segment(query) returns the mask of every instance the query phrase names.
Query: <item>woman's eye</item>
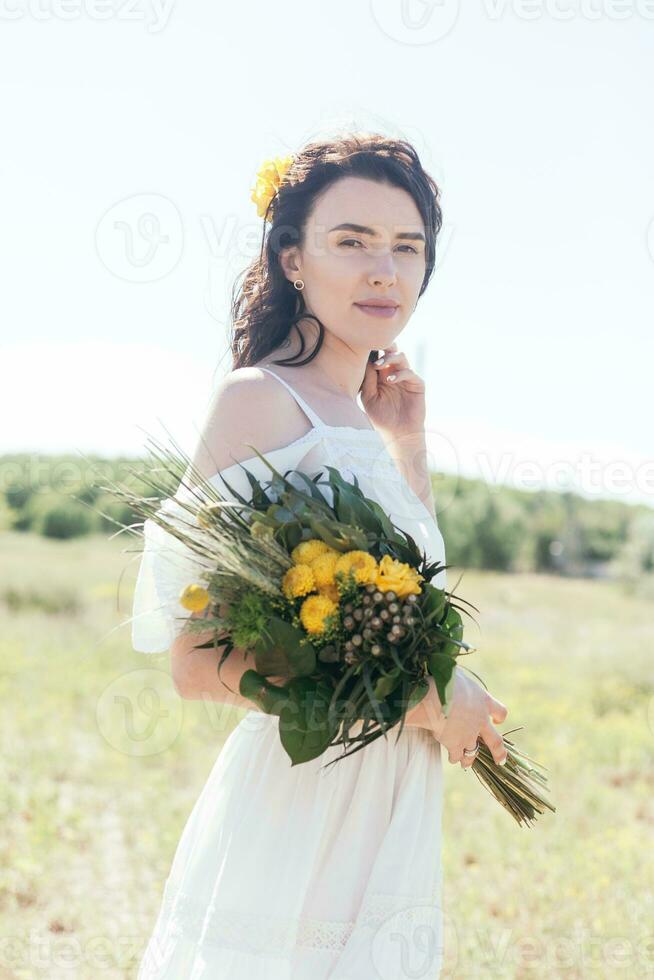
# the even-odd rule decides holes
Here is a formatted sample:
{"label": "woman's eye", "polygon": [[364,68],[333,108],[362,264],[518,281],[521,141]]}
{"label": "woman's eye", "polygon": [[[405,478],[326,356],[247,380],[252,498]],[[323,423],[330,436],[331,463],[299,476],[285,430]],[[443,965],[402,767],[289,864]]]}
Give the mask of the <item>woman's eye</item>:
{"label": "woman's eye", "polygon": [[[350,239],[348,240],[344,240],[340,243],[341,245],[362,244],[359,240]],[[398,247],[408,249],[410,253],[417,254],[417,249],[409,245],[401,245]]]}

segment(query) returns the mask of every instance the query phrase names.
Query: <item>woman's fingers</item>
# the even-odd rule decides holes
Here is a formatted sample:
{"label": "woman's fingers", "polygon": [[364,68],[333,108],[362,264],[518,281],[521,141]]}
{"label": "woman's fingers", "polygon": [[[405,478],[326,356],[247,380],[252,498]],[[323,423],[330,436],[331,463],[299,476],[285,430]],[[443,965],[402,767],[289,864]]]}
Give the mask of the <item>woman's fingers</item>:
{"label": "woman's fingers", "polygon": [[451,746],[446,746],[448,750],[448,761],[452,764],[461,763],[462,767],[474,762],[474,758],[463,754],[464,749],[474,750],[479,736],[465,735],[465,742],[459,742]]}
{"label": "woman's fingers", "polygon": [[389,352],[387,349],[373,364],[374,367],[381,369],[391,366],[404,367],[409,367],[407,356],[405,353],[399,351],[395,352]]}
{"label": "woman's fingers", "polygon": [[483,724],[480,732],[480,736],[488,747],[496,764],[505,764],[508,753],[502,736],[493,726],[489,720]]}
{"label": "woman's fingers", "polygon": [[502,724],[506,719],[508,714],[508,710],[504,704],[496,699],[491,697],[490,700],[489,713],[492,721],[496,724]]}

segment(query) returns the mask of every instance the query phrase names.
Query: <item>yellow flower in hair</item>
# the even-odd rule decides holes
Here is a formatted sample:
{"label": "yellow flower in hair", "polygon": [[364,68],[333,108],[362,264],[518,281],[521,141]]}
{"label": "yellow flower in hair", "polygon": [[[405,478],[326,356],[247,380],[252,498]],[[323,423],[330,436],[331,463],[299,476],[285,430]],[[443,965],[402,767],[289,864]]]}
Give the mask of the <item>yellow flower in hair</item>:
{"label": "yellow flower in hair", "polygon": [[209,593],[205,588],[197,584],[190,584],[184,588],[179,599],[180,604],[189,611],[196,612],[202,611],[209,604]]}
{"label": "yellow flower in hair", "polygon": [[314,559],[323,554],[333,550],[325,542],[320,539],[312,538],[301,542],[291,550],[290,556],[293,562],[297,564],[310,564]]}
{"label": "yellow flower in hair", "polygon": [[373,584],[376,582],[377,570],[377,563],[374,557],[368,553],[362,550],[351,550],[340,556],[335,564],[335,575],[339,572],[343,572],[347,581],[350,569],[354,574],[355,580],[359,585]]}
{"label": "yellow flower in hair", "polygon": [[282,182],[284,176],[293,162],[293,156],[289,155],[285,157],[276,157],[266,160],[256,175],[256,185],[252,190],[250,199],[257,205],[257,212],[259,217],[265,217],[270,202],[277,192]]}
{"label": "yellow flower in hair", "polygon": [[422,590],[419,582],[424,578],[413,567],[385,554],[381,559],[375,584],[383,592],[391,590],[395,592],[400,599],[411,593],[420,594]]}
{"label": "yellow flower in hair", "polygon": [[313,572],[309,565],[305,564],[297,564],[288,569],[285,573],[282,579],[282,589],[287,599],[290,599],[305,595],[315,589],[315,582]]}
{"label": "yellow flower in hair", "polygon": [[325,594],[309,595],[304,601],[299,612],[301,623],[307,632],[313,634],[318,634],[323,632],[326,627],[326,618],[338,612],[338,607],[336,603]]}

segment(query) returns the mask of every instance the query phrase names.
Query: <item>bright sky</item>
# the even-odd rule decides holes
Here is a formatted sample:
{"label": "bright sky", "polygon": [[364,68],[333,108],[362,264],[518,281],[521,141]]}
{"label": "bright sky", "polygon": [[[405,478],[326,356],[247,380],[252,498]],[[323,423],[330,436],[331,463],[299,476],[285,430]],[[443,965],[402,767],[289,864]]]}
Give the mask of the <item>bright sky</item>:
{"label": "bright sky", "polygon": [[0,0],[0,114],[4,145],[0,189],[1,328],[0,401],[3,451],[139,453],[148,431],[163,438],[162,424],[191,452],[213,386],[230,367],[226,344],[231,282],[258,249],[262,224],[248,195],[263,159],[288,152],[341,124],[376,130],[412,139],[426,167],[442,187],[445,223],[435,277],[398,343],[427,383],[431,466],[525,486],[570,484],[590,495],[654,502],[654,460],[650,385],[654,355],[654,133],[650,116],[654,83],[654,0],[519,0],[468,3],[374,0],[370,3],[213,4],[164,0]]}

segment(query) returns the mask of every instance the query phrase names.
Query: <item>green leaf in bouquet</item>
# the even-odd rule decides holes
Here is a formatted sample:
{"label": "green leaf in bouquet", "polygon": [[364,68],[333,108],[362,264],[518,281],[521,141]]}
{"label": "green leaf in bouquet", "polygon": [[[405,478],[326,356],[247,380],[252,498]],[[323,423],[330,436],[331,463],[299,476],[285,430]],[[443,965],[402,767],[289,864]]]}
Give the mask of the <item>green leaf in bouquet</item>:
{"label": "green leaf in bouquet", "polygon": [[458,650],[462,648],[463,625],[461,616],[457,609],[450,605],[448,605],[446,616],[438,625],[437,631],[441,633],[445,641],[440,647],[440,651],[445,654],[451,655],[455,655]]}
{"label": "green leaf in bouquet", "polygon": [[289,555],[297,545],[306,538],[302,524],[295,521],[280,529],[280,536]]}
{"label": "green leaf in bouquet", "polygon": [[312,501],[325,506],[326,502],[324,496],[317,483],[320,474],[313,478],[307,474],[299,470],[292,471],[307,484]]}
{"label": "green leaf in bouquet", "polygon": [[283,704],[289,697],[288,686],[278,686],[273,684],[254,670],[247,670],[242,674],[239,684],[239,691],[241,696],[257,704],[265,713],[280,716]]}
{"label": "green leaf in bouquet", "polygon": [[375,697],[380,700],[383,700],[391,694],[398,684],[402,673],[401,669],[396,667],[376,680],[374,689]]}
{"label": "green leaf in bouquet", "polygon": [[330,722],[328,710],[332,691],[330,684],[324,680],[317,682],[308,678],[295,678],[287,684],[288,695],[281,707],[279,729],[281,742],[291,760],[292,766],[317,758],[326,750],[337,731]]}
{"label": "green leaf in bouquet", "polygon": [[[258,670],[262,673],[282,676],[301,677],[312,674],[316,669],[316,653],[314,647],[309,643],[301,630],[290,623],[276,616],[271,616],[255,645],[255,660]],[[268,664],[273,664],[275,669],[268,669]],[[276,669],[280,664],[284,665],[283,669]]]}
{"label": "green leaf in bouquet", "polygon": [[445,609],[446,603],[446,594],[444,590],[435,587],[428,583],[422,583],[421,585],[424,595],[420,605],[424,620],[426,625],[432,618],[438,622],[441,618]]}
{"label": "green leaf in bouquet", "polygon": [[285,524],[295,520],[295,516],[291,510],[281,504],[273,503],[267,509],[266,513],[279,524]]}
{"label": "green leaf in bouquet", "polygon": [[377,685],[373,687],[370,675],[370,665],[364,662],[363,671],[363,679],[369,700],[367,708],[373,712],[376,719],[383,732],[384,738],[387,738],[386,730],[389,726],[387,717],[383,709],[384,707],[385,696],[381,698],[377,695],[376,690]]}
{"label": "green leaf in bouquet", "polygon": [[427,662],[429,671],[434,680],[445,717],[448,717],[455,678],[454,669],[456,665],[456,658],[437,650],[427,653]]}
{"label": "green leaf in bouquet", "polygon": [[414,707],[421,702],[428,692],[429,688],[429,684],[425,678],[420,678],[416,681],[413,681],[408,678],[404,678],[402,682],[402,695],[399,705],[395,700],[395,710],[399,712],[399,721],[400,723],[396,738],[397,742],[405,726],[405,721],[407,713]]}
{"label": "green leaf in bouquet", "polygon": [[252,490],[252,496],[250,500],[246,499],[233,488],[220,472],[217,474],[230,493],[240,502],[250,507],[258,510],[263,509],[264,505],[268,503],[268,498],[260,484],[248,469],[239,462],[238,464],[245,473]]}
{"label": "green leaf in bouquet", "polygon": [[355,528],[347,528],[336,521],[311,516],[308,521],[314,534],[335,550],[344,553],[350,550],[367,550],[367,537],[363,532]]}
{"label": "green leaf in bouquet", "polygon": [[[318,508],[329,518],[333,512],[324,499],[319,500],[314,498],[313,494],[310,496],[297,489],[284,475],[280,474],[264,455],[255,447],[250,444],[246,444],[267,467],[273,474],[273,478],[269,483],[280,495],[284,492],[295,493],[313,507],[313,509]],[[296,470],[287,470],[286,473],[300,473]]]}
{"label": "green leaf in bouquet", "polygon": [[395,538],[397,533],[392,523],[380,505],[370,498],[366,498],[361,491],[355,475],[353,484],[345,481],[338,470],[330,466],[324,466],[329,475],[329,483],[334,493],[334,508],[339,519],[344,523],[355,522],[361,527],[374,532],[378,537],[387,536]]}

